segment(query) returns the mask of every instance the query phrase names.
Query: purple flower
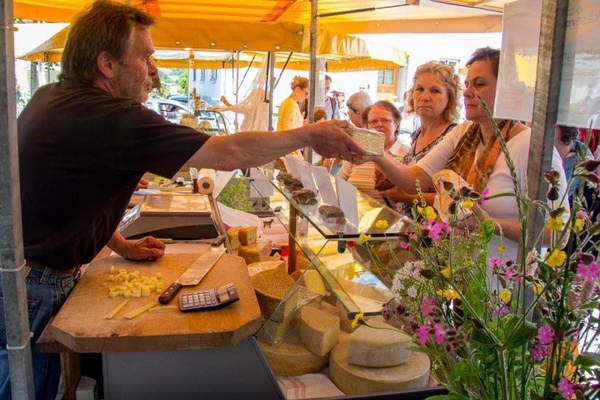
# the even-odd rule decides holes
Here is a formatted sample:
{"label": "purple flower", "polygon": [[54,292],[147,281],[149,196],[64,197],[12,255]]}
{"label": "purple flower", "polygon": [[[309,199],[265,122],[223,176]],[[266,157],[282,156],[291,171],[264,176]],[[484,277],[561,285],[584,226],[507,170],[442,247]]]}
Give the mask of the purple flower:
{"label": "purple flower", "polygon": [[570,399],[574,393],[574,386],[567,378],[563,376],[559,381],[558,384],[558,390],[563,399]]}
{"label": "purple flower", "polygon": [[437,241],[441,240],[445,234],[449,232],[449,228],[447,224],[442,222],[441,223],[437,223],[432,225],[429,232],[429,236],[432,240]]}
{"label": "purple flower", "polygon": [[539,346],[532,347],[530,351],[530,354],[534,361],[538,362],[543,360],[547,355],[547,346],[541,345],[537,345]]}
{"label": "purple flower", "polygon": [[419,325],[416,329],[416,334],[419,341],[423,345],[427,343],[428,335],[428,327],[425,325]]}
{"label": "purple flower", "polygon": [[435,331],[436,344],[442,344],[444,340],[444,331],[441,324],[438,323],[434,325]]}
{"label": "purple flower", "polygon": [[481,204],[485,204],[489,203],[490,189],[487,187],[483,189],[480,195],[479,202]]}
{"label": "purple flower", "polygon": [[576,272],[581,278],[586,280],[590,282],[594,282],[598,277],[599,273],[599,269],[598,265],[594,262],[593,262],[588,265],[582,263],[578,263]]}
{"label": "purple flower", "polygon": [[538,338],[541,343],[545,345],[549,345],[553,341],[554,337],[554,333],[552,329],[548,324],[541,326],[538,330],[537,338]]}
{"label": "purple flower", "polygon": [[500,263],[500,259],[497,257],[493,257],[488,259],[488,265],[492,271],[493,271],[499,268],[501,264]]}

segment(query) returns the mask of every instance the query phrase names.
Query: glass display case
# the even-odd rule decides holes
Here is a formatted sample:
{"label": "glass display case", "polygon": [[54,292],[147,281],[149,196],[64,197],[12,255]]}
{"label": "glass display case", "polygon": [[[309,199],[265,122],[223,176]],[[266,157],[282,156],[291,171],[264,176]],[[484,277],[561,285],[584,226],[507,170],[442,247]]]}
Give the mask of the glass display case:
{"label": "glass display case", "polygon": [[[409,349],[412,339],[395,327],[386,324],[381,316],[382,305],[393,298],[390,279],[374,269],[368,254],[361,252],[359,242],[368,238],[369,242],[389,249],[389,243],[395,243],[411,222],[401,214],[367,197],[359,197],[357,206],[358,216],[355,223],[345,216],[330,217],[319,210],[325,203],[317,192],[316,204],[306,205],[299,204],[292,192],[276,179],[269,179],[274,190],[266,191],[264,185],[253,187],[257,192],[264,193],[265,202],[288,231],[289,236],[286,263],[252,276],[264,323],[257,335],[258,343],[283,391],[286,398],[393,398],[422,399],[445,392],[430,381],[430,363],[427,354],[413,352]],[[260,273],[270,280],[271,286],[266,286],[264,277],[258,278]],[[265,175],[272,178],[272,171],[264,170]],[[395,354],[403,354],[404,359],[396,358]],[[359,319],[369,324],[356,323]]]}

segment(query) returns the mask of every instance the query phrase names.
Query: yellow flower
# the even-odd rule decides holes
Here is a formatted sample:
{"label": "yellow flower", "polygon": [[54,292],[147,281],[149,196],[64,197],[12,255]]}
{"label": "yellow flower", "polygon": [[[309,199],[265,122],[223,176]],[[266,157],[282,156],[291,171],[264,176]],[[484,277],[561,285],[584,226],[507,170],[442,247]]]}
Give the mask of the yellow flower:
{"label": "yellow flower", "polygon": [[508,289],[505,288],[499,295],[499,299],[503,302],[505,303],[509,303],[511,299],[512,294],[511,293]]}
{"label": "yellow flower", "polygon": [[425,208],[419,207],[417,207],[418,212],[426,218],[429,219],[435,219],[437,218],[437,214],[432,206],[426,206]]}
{"label": "yellow flower", "polygon": [[547,265],[555,268],[559,267],[563,265],[567,257],[567,255],[564,251],[553,248],[547,255],[545,260]]}
{"label": "yellow flower", "polygon": [[360,245],[372,239],[371,235],[363,234],[361,234],[358,239],[357,244]]}
{"label": "yellow flower", "polygon": [[388,221],[386,220],[377,220],[375,226],[378,228],[384,229],[388,228]]}
{"label": "yellow flower", "polygon": [[543,292],[543,286],[538,284],[533,284],[532,286],[532,290],[533,292],[536,296]]}
{"label": "yellow flower", "polygon": [[363,322],[364,313],[362,312],[360,312],[356,314],[351,324],[351,327],[354,328],[359,324],[362,324]]}
{"label": "yellow flower", "polygon": [[582,231],[585,226],[585,221],[580,218],[577,218],[575,221],[574,227],[574,231],[577,232],[577,233]]}
{"label": "yellow flower", "polygon": [[345,269],[344,273],[348,280],[352,280],[354,278],[359,277],[359,275],[358,271],[356,267],[356,263],[350,263]]}
{"label": "yellow flower", "polygon": [[550,229],[551,230],[559,230],[561,229],[563,225],[563,221],[561,217],[557,215],[557,217],[550,217],[546,223],[546,228]]}
{"label": "yellow flower", "polygon": [[504,245],[502,245],[497,247],[497,251],[499,254],[503,254],[506,248]]}
{"label": "yellow flower", "polygon": [[443,290],[437,290],[436,293],[439,296],[443,297],[448,300],[455,299],[459,299],[460,297],[454,290],[450,289],[445,289]]}
{"label": "yellow flower", "polygon": [[464,209],[471,210],[474,204],[472,200],[470,199],[466,199],[462,201],[462,206]]}
{"label": "yellow flower", "polygon": [[451,276],[451,269],[448,267],[446,267],[442,269],[441,268],[440,272],[443,277],[447,279],[449,279]]}

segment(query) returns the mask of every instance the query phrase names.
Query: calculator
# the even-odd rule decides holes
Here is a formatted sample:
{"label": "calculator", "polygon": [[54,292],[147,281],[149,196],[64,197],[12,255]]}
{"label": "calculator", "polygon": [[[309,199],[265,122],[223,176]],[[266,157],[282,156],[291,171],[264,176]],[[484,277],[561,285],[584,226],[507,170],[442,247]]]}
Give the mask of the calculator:
{"label": "calculator", "polygon": [[239,300],[238,294],[234,284],[230,283],[215,289],[210,289],[181,294],[179,298],[179,309],[184,312],[191,311],[200,311],[218,309],[233,303]]}

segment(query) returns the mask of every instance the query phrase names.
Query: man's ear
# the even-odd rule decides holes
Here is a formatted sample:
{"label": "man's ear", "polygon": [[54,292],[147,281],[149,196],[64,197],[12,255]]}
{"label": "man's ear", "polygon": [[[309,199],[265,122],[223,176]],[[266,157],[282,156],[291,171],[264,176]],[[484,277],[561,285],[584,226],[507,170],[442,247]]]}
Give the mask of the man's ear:
{"label": "man's ear", "polygon": [[96,62],[100,75],[101,75],[107,78],[112,78],[117,74],[115,69],[116,65],[116,61],[108,56],[107,51],[102,51],[97,57]]}

